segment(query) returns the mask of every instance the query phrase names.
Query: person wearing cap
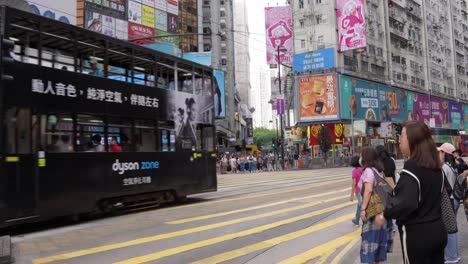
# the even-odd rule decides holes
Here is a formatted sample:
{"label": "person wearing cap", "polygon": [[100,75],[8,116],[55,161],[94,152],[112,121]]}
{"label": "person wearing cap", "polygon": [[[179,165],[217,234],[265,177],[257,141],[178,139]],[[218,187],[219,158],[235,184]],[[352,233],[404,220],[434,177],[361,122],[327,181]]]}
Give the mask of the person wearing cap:
{"label": "person wearing cap", "polygon": [[401,241],[404,263],[423,263],[440,264],[444,263],[444,249],[447,243],[447,233],[442,219],[441,206],[441,197],[442,179],[441,162],[429,127],[420,121],[409,121],[403,127],[400,139],[400,148],[403,154],[408,157],[400,174],[400,178],[395,187],[393,196],[386,207],[384,213],[386,219],[396,219]]}
{"label": "person wearing cap", "polygon": [[[449,143],[445,143],[437,148],[441,162],[443,162],[442,170],[444,174],[445,178],[447,182],[450,186],[449,190],[453,190],[455,183],[458,179],[458,174],[456,168],[455,159],[452,154],[455,150],[455,147]],[[448,234],[448,242],[446,247],[444,251],[445,255],[445,263],[458,263],[461,259],[459,255],[458,244],[458,236],[457,232],[452,234]],[[454,209],[455,215],[457,215],[457,211],[459,207],[459,201],[453,197],[453,193],[449,192],[451,202]]]}

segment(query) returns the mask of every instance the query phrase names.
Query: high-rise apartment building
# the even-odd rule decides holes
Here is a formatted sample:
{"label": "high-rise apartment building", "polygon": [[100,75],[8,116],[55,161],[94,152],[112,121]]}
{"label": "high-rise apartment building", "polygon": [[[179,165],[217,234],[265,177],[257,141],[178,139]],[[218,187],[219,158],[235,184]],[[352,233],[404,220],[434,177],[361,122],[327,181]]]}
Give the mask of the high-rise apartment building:
{"label": "high-rise apartment building", "polygon": [[236,90],[235,79],[234,44],[233,7],[233,0],[203,0],[202,6],[203,8],[203,32],[207,34],[203,36],[203,51],[207,52],[211,52],[212,60],[212,67],[224,71],[225,79],[226,118],[217,120],[217,136],[219,145],[238,145],[241,143],[242,133],[246,125],[239,113],[241,100]]}
{"label": "high-rise apartment building", "polygon": [[184,52],[199,52],[199,35],[196,34],[199,33],[199,18],[198,5],[197,0],[179,0],[179,17],[178,15],[179,23],[179,31],[182,36],[180,38],[180,49]]}
{"label": "high-rise apartment building", "polygon": [[255,87],[257,92],[251,94],[252,104],[256,111],[254,112],[253,117],[254,127],[261,127],[273,129],[275,125],[274,123],[270,123],[270,119],[274,121],[272,106],[269,102],[271,98],[271,88],[269,83],[270,77],[269,70],[264,67],[266,66],[257,66],[259,67],[252,72],[252,82]]}
{"label": "high-rise apartment building", "polygon": [[336,1],[312,0],[289,1],[292,8],[294,24],[294,48],[296,54],[326,48],[334,48],[337,56],[336,70],[342,73],[348,73],[361,78],[382,82],[398,87],[418,91],[423,91],[440,96],[467,100],[468,92],[467,64],[468,60],[468,22],[466,0],[365,0],[367,43],[367,48],[342,52],[338,52],[338,41],[336,11]]}

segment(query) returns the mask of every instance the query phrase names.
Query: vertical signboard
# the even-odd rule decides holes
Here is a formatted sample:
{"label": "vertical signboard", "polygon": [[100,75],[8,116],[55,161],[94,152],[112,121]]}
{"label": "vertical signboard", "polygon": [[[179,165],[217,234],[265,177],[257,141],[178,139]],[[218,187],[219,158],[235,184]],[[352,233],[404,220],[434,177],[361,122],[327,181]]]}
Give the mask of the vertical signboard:
{"label": "vertical signboard", "polygon": [[407,107],[407,120],[410,121],[415,120],[413,119],[413,115],[414,107],[413,109],[414,99],[414,93],[410,91],[408,91],[407,94],[407,103],[406,101]]}
{"label": "vertical signboard", "polygon": [[340,51],[345,51],[365,47],[367,46],[366,35],[366,30],[364,0],[336,0],[336,12],[337,17],[338,33],[339,47]]}
{"label": "vertical signboard", "polygon": [[277,115],[283,115],[285,111],[284,98],[284,96],[282,95],[278,95],[276,99],[276,109]]}
{"label": "vertical signboard", "polygon": [[225,81],[224,72],[220,70],[215,70],[213,71],[214,77],[214,86],[213,84],[214,93],[215,99],[214,97],[215,105],[215,117],[218,118],[225,118],[226,116],[225,103]]}
{"label": "vertical signboard", "polygon": [[459,130],[459,131],[464,130],[464,119],[463,104],[450,101],[449,104],[449,128],[451,128]]}
{"label": "vertical signboard", "polygon": [[342,113],[342,118],[351,118],[351,114],[354,119],[376,120],[380,120],[379,101],[379,92],[377,84],[370,82],[345,76],[341,76],[342,106],[343,104]]}
{"label": "vertical signboard", "polygon": [[435,122],[435,127],[440,128],[448,128],[449,119],[448,114],[448,107],[449,105],[447,100],[439,99],[441,98],[436,98],[432,97],[431,100],[431,104],[430,111],[432,111],[432,117],[434,118]]}
{"label": "vertical signboard", "polygon": [[[463,118],[464,122],[466,120],[468,123],[468,105],[463,105],[464,119]],[[468,133],[468,125],[464,125],[465,129],[465,133]]]}
{"label": "vertical signboard", "polygon": [[431,116],[430,109],[430,105],[429,96],[423,95],[424,94],[413,93],[413,120],[425,122],[427,126],[428,124],[429,126]]}
{"label": "vertical signboard", "polygon": [[299,114],[301,122],[302,121],[331,120],[338,119],[338,109],[336,81],[336,75],[330,74],[331,75],[326,75],[303,77],[299,77]]}
{"label": "vertical signboard", "polygon": [[128,22],[139,24],[143,23],[142,22],[142,6],[141,4],[130,0],[128,3]]}
{"label": "vertical signboard", "polygon": [[167,18],[167,14],[165,11],[157,10],[156,8],[155,13],[155,28],[162,31],[167,32],[167,22],[168,22]]}
{"label": "vertical signboard", "polygon": [[170,33],[177,34],[179,33],[179,29],[178,16],[174,15],[170,13],[167,13],[167,31]]}
{"label": "vertical signboard", "polygon": [[142,5],[142,25],[153,28],[155,27],[155,9],[152,7],[146,5]]}
{"label": "vertical signboard", "polygon": [[292,65],[293,36],[291,7],[287,6],[281,7],[265,7],[265,26],[266,34],[267,56],[267,64],[278,64],[277,53],[280,48],[280,54],[279,62],[282,64]]}

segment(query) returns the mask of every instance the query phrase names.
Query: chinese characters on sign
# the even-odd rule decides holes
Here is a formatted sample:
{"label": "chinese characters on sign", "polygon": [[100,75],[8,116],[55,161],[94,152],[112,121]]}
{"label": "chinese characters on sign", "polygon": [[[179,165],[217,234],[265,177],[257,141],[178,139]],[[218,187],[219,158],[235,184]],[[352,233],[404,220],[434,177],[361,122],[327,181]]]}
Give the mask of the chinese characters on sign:
{"label": "chinese characters on sign", "polygon": [[336,75],[319,75],[321,76],[299,77],[299,94],[300,116],[301,121],[325,120],[338,119],[337,91],[336,86]]}
{"label": "chinese characters on sign", "polygon": [[126,186],[136,185],[147,184],[151,183],[151,177],[136,177],[134,178],[127,178],[123,179],[123,185]]}
{"label": "chinese characters on sign", "polygon": [[32,79],[32,83],[31,90],[34,93],[49,95],[60,96],[74,98],[78,97],[78,94],[85,96],[87,100],[100,101],[122,104],[129,101],[131,105],[138,106],[146,107],[159,108],[159,99],[155,97],[145,96],[141,95],[131,94],[129,99],[121,94],[123,93],[101,89],[97,89],[90,87],[87,88],[86,92],[82,90],[77,90],[75,86],[70,84],[56,83],[54,84],[50,81],[48,81],[46,86],[43,81],[39,79]]}
{"label": "chinese characters on sign", "polygon": [[316,70],[326,69],[335,67],[335,52],[334,48],[324,49],[305,53],[297,54],[293,56],[293,70],[296,72],[304,72]]}

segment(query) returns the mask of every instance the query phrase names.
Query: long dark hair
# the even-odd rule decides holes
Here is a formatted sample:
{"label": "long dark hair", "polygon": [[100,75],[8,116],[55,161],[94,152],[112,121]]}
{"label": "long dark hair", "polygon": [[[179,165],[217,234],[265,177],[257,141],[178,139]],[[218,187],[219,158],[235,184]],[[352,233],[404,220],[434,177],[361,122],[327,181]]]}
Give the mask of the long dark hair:
{"label": "long dark hair", "polygon": [[450,167],[455,168],[456,168],[456,165],[454,156],[452,154],[444,153],[445,154],[444,157],[444,162],[450,166]]}
{"label": "long dark hair", "polygon": [[410,159],[415,161],[421,167],[431,169],[440,169],[442,165],[440,161],[435,142],[432,138],[431,132],[427,125],[422,122],[418,121],[410,121],[404,124],[405,129],[406,127],[406,132],[410,150]]}
{"label": "long dark hair", "polygon": [[384,170],[383,165],[376,150],[372,147],[364,147],[361,154],[362,161],[362,165],[364,169],[368,168],[372,168],[372,167],[376,169],[380,172]]}
{"label": "long dark hair", "polygon": [[360,163],[359,162],[360,157],[358,156],[353,156],[351,159],[350,165],[355,168],[357,168],[361,167]]}

